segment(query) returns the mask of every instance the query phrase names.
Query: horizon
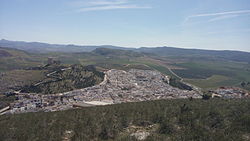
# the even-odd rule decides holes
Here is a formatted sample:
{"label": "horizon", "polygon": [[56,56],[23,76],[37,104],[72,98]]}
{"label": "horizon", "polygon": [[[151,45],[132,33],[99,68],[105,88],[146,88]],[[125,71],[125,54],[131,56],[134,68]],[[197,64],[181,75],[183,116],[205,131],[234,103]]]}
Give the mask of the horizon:
{"label": "horizon", "polygon": [[216,49],[203,49],[199,48],[185,47],[187,48],[183,47],[169,46],[147,46],[131,47],[122,46],[114,45],[104,45],[106,44],[100,45],[89,45],[73,44],[67,44],[51,43],[36,41],[19,41],[15,40],[1,39],[0,41],[5,41],[16,42],[33,43],[40,43],[45,44],[56,45],[69,46],[67,45],[78,46],[82,47],[89,46],[111,46],[125,48],[131,49],[148,48],[164,48],[164,47],[168,48],[172,48],[192,50],[201,50],[214,51],[232,51],[243,52],[250,53],[250,51],[238,50],[234,49],[236,50],[231,49],[231,50],[230,49],[226,50]]}
{"label": "horizon", "polygon": [[134,48],[145,47],[172,47],[190,49],[221,50],[233,50],[250,52],[250,17],[250,2],[247,0],[241,0],[237,1],[231,0],[192,0],[185,2],[179,0],[175,1],[172,0],[168,1],[161,0],[156,2],[151,0],[146,0],[142,1],[136,0],[74,0],[70,1],[66,0],[45,0],[41,1],[27,0],[2,0],[0,3],[0,38],[10,40],[32,42],[41,42],[53,44],[94,45],[92,46],[109,45]]}

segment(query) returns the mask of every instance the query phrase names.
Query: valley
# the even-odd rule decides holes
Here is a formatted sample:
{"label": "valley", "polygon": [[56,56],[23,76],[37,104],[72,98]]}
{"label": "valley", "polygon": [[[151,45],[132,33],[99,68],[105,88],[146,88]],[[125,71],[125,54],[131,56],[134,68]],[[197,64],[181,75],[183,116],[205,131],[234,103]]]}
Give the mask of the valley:
{"label": "valley", "polygon": [[[31,134],[37,137],[40,131],[49,136],[48,140],[82,139],[91,140],[160,140],[199,139],[210,138],[210,140],[219,140],[221,135],[224,139],[235,138],[244,140],[248,139],[248,130],[243,126],[237,126],[237,124],[248,124],[248,114],[246,110],[249,106],[250,68],[248,60],[242,61],[247,55],[236,57],[239,61],[211,55],[197,56],[196,54],[190,55],[182,52],[181,57],[179,53],[161,54],[169,48],[163,47],[160,54],[153,52],[149,53],[143,49],[104,48],[96,46],[93,50],[86,52],[56,52],[52,51],[40,52],[28,52],[14,48],[1,47],[0,74],[0,125],[5,127],[0,130],[0,137],[7,140],[34,140]],[[38,128],[31,121],[37,120],[40,127],[38,133],[30,132],[30,128]],[[23,123],[29,124],[29,129],[24,129],[21,135],[19,130]],[[234,134],[233,130],[223,130],[226,128],[236,128],[240,133]],[[83,130],[79,125],[88,127],[91,131]],[[247,114],[237,114],[238,110]],[[108,123],[112,118],[112,125]],[[240,115],[241,120],[236,120]],[[45,138],[39,137],[40,141]],[[190,134],[183,134],[189,131]],[[219,133],[211,136],[215,132]],[[200,134],[196,134],[198,130]]]}

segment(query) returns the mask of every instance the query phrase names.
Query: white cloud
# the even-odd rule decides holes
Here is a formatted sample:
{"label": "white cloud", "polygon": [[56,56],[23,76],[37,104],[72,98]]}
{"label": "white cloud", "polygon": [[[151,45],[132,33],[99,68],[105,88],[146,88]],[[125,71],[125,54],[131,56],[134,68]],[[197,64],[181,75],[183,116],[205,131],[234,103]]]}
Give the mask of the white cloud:
{"label": "white cloud", "polygon": [[76,12],[80,12],[95,11],[108,10],[123,9],[147,9],[152,7],[145,6],[129,5],[107,5],[109,6],[104,6],[92,7],[88,7],[82,8],[77,10]]}
{"label": "white cloud", "polygon": [[235,17],[239,15],[245,14],[249,14],[250,12],[250,10],[241,10],[237,11],[231,11],[223,12],[213,13],[197,14],[189,16],[185,19],[184,23],[185,23],[192,19],[202,17],[216,17],[209,20],[210,21],[216,21],[220,20],[227,19]]}
{"label": "white cloud", "polygon": [[128,2],[127,0],[120,0],[110,1],[104,0],[101,0],[97,1],[92,1],[87,4],[94,6],[103,5],[117,5],[129,3]]}
{"label": "white cloud", "polygon": [[147,9],[151,8],[150,6],[146,6],[134,4],[134,0],[133,3],[128,0],[90,0],[92,1],[89,0],[85,1],[76,1],[70,4],[73,6],[79,8],[75,10],[75,11],[79,13],[81,12],[98,11],[108,10],[125,9]]}
{"label": "white cloud", "polygon": [[77,0],[75,1],[73,0],[68,3],[68,4],[73,7],[82,7],[86,6],[84,7],[97,6],[111,5],[115,5],[124,4],[128,3],[128,0]]}
{"label": "white cloud", "polygon": [[209,22],[217,21],[222,20],[228,19],[240,16],[238,15],[222,15],[224,16],[220,16],[210,19]]}
{"label": "white cloud", "polygon": [[191,17],[199,17],[214,16],[228,15],[235,14],[241,14],[250,13],[250,10],[240,10],[238,11],[232,11],[224,12],[212,13],[202,14],[198,14],[190,16]]}

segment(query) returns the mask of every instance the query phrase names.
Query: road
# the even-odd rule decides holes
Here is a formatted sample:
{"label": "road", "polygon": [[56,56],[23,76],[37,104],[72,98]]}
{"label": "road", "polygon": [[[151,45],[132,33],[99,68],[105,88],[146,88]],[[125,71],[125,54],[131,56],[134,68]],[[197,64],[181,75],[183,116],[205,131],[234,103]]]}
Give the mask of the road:
{"label": "road", "polygon": [[[180,83],[181,82],[193,88],[193,90],[194,90],[201,94],[202,92],[201,88],[198,87],[189,83],[185,82],[183,78],[179,76],[168,67],[164,65],[164,67],[168,69],[173,75],[180,79]],[[145,64],[142,64],[148,67],[153,68]],[[153,69],[157,71],[159,71],[154,68]]]}

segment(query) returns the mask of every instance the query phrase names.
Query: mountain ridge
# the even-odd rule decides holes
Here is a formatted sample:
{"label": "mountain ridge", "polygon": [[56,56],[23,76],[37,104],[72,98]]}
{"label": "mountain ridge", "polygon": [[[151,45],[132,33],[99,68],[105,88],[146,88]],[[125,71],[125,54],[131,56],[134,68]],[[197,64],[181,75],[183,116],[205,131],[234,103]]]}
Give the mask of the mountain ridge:
{"label": "mountain ridge", "polygon": [[[190,48],[176,47],[168,46],[148,47],[144,46],[135,48],[131,47],[126,47],[111,45],[85,45],[67,44],[58,44],[39,42],[33,42],[19,41],[15,41],[3,39],[0,40],[0,45],[2,45],[2,47],[13,48],[15,48],[8,45],[6,45],[6,43],[23,43],[33,45],[35,45],[36,48],[38,46],[34,44],[38,44],[44,46],[49,46],[54,48],[63,47],[74,47],[89,48],[90,46],[91,50],[89,51],[92,51],[97,48],[107,48],[116,49],[133,50],[139,50],[156,49],[160,49],[164,48],[173,49],[192,50],[212,51],[216,51],[214,52],[220,51],[237,52],[243,52],[250,53],[249,51],[231,50],[216,50],[208,49]],[[19,45],[14,45],[17,46]],[[5,46],[4,45],[5,43]]]}
{"label": "mountain ridge", "polygon": [[52,52],[71,53],[92,52],[99,48],[116,49],[119,53],[120,51],[119,50],[127,51],[131,51],[135,52],[142,53],[149,55],[154,55],[163,57],[172,56],[185,58],[200,59],[216,59],[233,61],[244,62],[250,63],[250,52],[239,51],[227,50],[215,50],[193,49],[180,48],[172,47],[151,47],[129,48],[117,46],[108,45],[92,46],[82,46],[70,44],[66,45],[58,44],[50,44],[38,42],[11,41],[2,39],[1,41],[0,39],[0,45],[1,47],[18,49],[21,50],[32,53],[47,53]]}

